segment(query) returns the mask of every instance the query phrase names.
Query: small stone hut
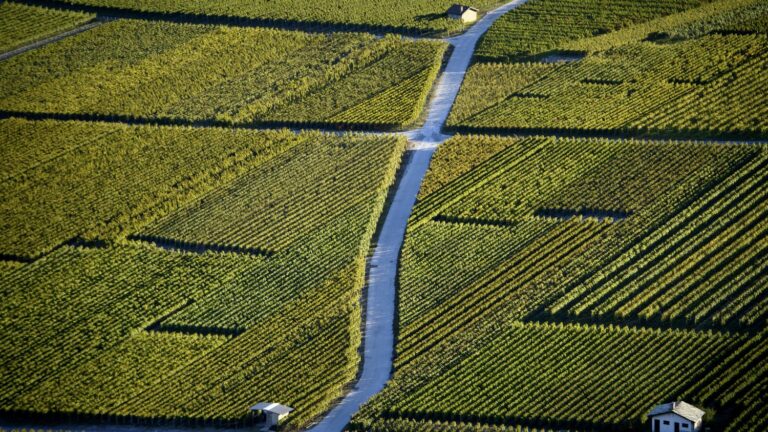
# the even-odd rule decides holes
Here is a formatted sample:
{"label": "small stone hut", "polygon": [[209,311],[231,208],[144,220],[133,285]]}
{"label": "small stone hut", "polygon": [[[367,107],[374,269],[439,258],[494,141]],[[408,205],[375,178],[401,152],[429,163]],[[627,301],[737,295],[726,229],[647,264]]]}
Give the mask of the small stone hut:
{"label": "small stone hut", "polygon": [[454,4],[449,8],[447,12],[447,16],[452,19],[459,20],[463,23],[470,23],[475,22],[478,18],[478,10],[472,7],[458,4]]}
{"label": "small stone hut", "polygon": [[293,408],[278,403],[266,402],[261,402],[249,408],[251,411],[264,416],[265,420],[265,426],[268,427],[276,426],[293,411]]}

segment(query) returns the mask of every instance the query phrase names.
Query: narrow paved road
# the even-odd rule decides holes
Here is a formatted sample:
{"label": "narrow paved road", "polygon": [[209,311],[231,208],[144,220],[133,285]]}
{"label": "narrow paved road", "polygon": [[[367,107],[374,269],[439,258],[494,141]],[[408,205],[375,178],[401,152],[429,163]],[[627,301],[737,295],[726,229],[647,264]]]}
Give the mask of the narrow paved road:
{"label": "narrow paved road", "polygon": [[318,423],[308,430],[312,432],[341,432],[361,405],[383,389],[391,374],[394,345],[394,325],[396,294],[396,281],[399,252],[403,243],[407,222],[432,156],[437,146],[448,138],[441,131],[458,92],[480,36],[486,32],[493,22],[506,12],[522,4],[526,0],[515,0],[488,13],[465,33],[447,40],[455,47],[447,65],[438,82],[433,96],[428,106],[427,120],[420,129],[407,132],[413,150],[387,213],[372,257],[368,279],[366,315],[364,337],[364,355],[361,375],[354,388]]}
{"label": "narrow paved road", "polygon": [[35,41],[12,50],[0,54],[0,61],[8,59],[26,52],[66,38],[84,32],[100,25],[105,22],[100,20],[95,20],[66,31],[54,35],[37,41]]}

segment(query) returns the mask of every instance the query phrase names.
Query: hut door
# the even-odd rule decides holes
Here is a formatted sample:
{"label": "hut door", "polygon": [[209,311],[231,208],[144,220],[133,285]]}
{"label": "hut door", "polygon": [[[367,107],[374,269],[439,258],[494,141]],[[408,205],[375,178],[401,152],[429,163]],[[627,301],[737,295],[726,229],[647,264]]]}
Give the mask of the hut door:
{"label": "hut door", "polygon": [[653,432],[661,432],[660,421],[659,419],[654,419],[653,423]]}
{"label": "hut door", "polygon": [[680,432],[680,424],[679,422],[675,422],[674,425],[674,432]]}

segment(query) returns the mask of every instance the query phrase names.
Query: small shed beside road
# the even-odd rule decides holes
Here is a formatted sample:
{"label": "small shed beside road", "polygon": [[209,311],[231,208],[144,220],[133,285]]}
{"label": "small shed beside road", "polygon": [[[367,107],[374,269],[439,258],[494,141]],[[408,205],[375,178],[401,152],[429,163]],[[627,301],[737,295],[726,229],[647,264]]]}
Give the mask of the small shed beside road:
{"label": "small shed beside road", "polygon": [[271,427],[276,425],[290,414],[293,410],[293,408],[277,403],[267,402],[261,402],[249,408],[252,411],[264,415],[265,419],[265,427]]}
{"label": "small shed beside road", "polygon": [[463,23],[470,23],[475,22],[478,18],[478,10],[472,7],[458,4],[454,4],[448,9],[447,14],[449,18],[459,20]]}
{"label": "small shed beside road", "polygon": [[698,432],[702,430],[702,421],[705,411],[683,401],[678,401],[658,405],[653,408],[648,415],[651,421],[651,432]]}

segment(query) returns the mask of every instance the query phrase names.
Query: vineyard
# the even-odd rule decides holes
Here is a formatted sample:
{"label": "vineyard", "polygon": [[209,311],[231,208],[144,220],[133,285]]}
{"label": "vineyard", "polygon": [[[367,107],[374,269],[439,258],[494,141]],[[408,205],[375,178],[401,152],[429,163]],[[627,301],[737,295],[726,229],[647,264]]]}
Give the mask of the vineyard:
{"label": "vineyard", "polygon": [[612,314],[621,319],[632,317],[647,320],[679,321],[696,325],[709,321],[718,326],[728,325],[732,320],[735,325],[766,327],[768,316],[763,292],[768,283],[766,263],[767,207],[768,180],[764,174],[766,158],[758,158],[742,170],[710,190],[682,212],[669,220],[653,235],[646,238],[614,262],[610,270],[599,272],[548,308],[551,314],[566,310],[576,315],[584,313],[594,316]]}
{"label": "vineyard", "polygon": [[[441,66],[445,45],[437,42],[410,42],[391,36],[378,39],[371,35],[358,33],[315,34],[277,30],[119,20],[0,63],[0,74],[7,78],[0,86],[0,110],[12,112],[76,115],[109,120],[153,120],[169,123],[220,125],[244,125],[263,124],[375,126],[386,129],[403,127],[413,122],[422,108],[432,81]],[[396,102],[386,95],[395,92]],[[357,114],[345,114],[350,109]]]}
{"label": "vineyard", "polygon": [[[452,4],[453,0],[380,0],[373,3],[363,0],[324,0],[320,2],[308,0],[257,0],[248,2],[207,0],[159,0],[148,2],[141,0],[58,0],[62,3],[153,13],[159,16],[211,16],[227,18],[235,22],[246,19],[251,19],[264,25],[311,26],[327,29],[351,29],[375,32],[390,32],[423,35],[438,35],[457,32],[463,29],[462,23],[446,18],[445,13]],[[486,11],[504,2],[497,0],[476,0],[471,4],[482,11]]]}
{"label": "vineyard", "polygon": [[[575,62],[536,63],[478,63],[471,68],[447,124],[451,129],[468,132],[525,132],[609,136],[653,136],[695,138],[763,138],[768,132],[761,89],[767,86],[768,37],[765,32],[766,3],[755,0],[723,0],[602,35],[558,42],[555,52],[582,52],[587,57]],[[499,42],[502,47],[513,46]]]}
{"label": "vineyard", "polygon": [[[765,72],[768,59],[768,39],[762,35],[710,35],[669,44],[645,42],[629,44],[589,56],[581,61],[564,65],[518,64],[477,64],[470,70],[465,86],[448,123],[450,127],[461,130],[534,131],[571,131],[581,134],[605,134],[654,135],[690,137],[719,136],[764,137],[768,132],[768,125],[760,108],[761,94],[757,89],[768,86],[768,76]],[[502,89],[496,93],[483,90],[492,86]],[[515,79],[504,81],[503,76],[515,75]]]}
{"label": "vineyard", "polygon": [[28,43],[65,31],[92,20],[96,15],[83,13],[54,10],[28,6],[7,1],[0,4],[0,53],[5,52]]}
{"label": "vineyard", "polygon": [[[506,328],[476,352],[457,363],[438,378],[387,409],[385,416],[409,418],[431,418],[447,421],[473,418],[480,423],[510,424],[518,419],[551,418],[571,427],[588,427],[599,424],[620,424],[628,420],[642,420],[648,406],[652,406],[660,394],[667,394],[684,387],[691,370],[704,370],[727,356],[728,352],[743,342],[743,338],[723,334],[668,330],[664,331],[641,329],[553,324],[527,324],[515,323]],[[617,394],[611,390],[618,387],[634,390]],[[479,407],[470,402],[476,400],[484,400]],[[599,409],[607,405],[614,406],[608,409]]]}
{"label": "vineyard", "polygon": [[[287,427],[300,427],[327,408],[356,373],[360,335],[359,299],[364,277],[364,259],[405,145],[404,138],[208,128],[190,128],[8,119],[1,122],[3,146],[10,159],[3,167],[3,231],[18,234],[14,240],[7,237],[2,256],[19,256],[26,264],[4,265],[0,274],[3,316],[0,408],[5,415],[68,418],[244,425],[252,421],[247,408],[257,400],[279,400],[298,408]],[[273,253],[217,252],[241,240],[249,247]],[[204,238],[202,228],[225,216],[220,222],[226,228]],[[183,248],[186,241],[206,245],[209,252],[200,253]],[[249,202],[239,200],[256,192]],[[294,195],[289,203],[281,193]]]}
{"label": "vineyard", "polygon": [[0,272],[0,429],[40,431],[47,425],[252,429],[263,427],[263,416],[248,409],[259,402],[283,403],[294,410],[272,430],[510,432],[638,432],[650,429],[649,410],[656,405],[682,399],[704,410],[708,432],[765,432],[768,428],[768,178],[768,0],[478,0],[464,4],[476,8],[480,21],[472,25],[446,15],[455,0],[0,0]]}
{"label": "vineyard", "polygon": [[[209,194],[189,208],[176,212],[140,231],[141,236],[172,239],[190,243],[205,243],[279,251],[289,247],[295,241],[303,238],[326,220],[342,214],[373,198],[378,192],[376,186],[385,172],[391,171],[391,155],[381,150],[381,143],[377,140],[360,137],[351,137],[342,142],[325,136],[318,136],[290,149],[242,176],[232,183]],[[274,176],[277,171],[282,176]],[[316,150],[319,145],[323,151]]]}
{"label": "vineyard", "polygon": [[714,33],[731,34],[765,34],[765,30],[768,26],[768,4],[763,0],[720,0],[704,3],[702,6],[627,27],[606,34],[563,42],[558,48],[567,51],[599,52],[644,39],[660,41],[671,41],[683,39],[691,39]]}
{"label": "vineyard", "polygon": [[571,40],[609,33],[636,23],[642,23],[658,17],[672,14],[704,4],[708,0],[663,0],[641,1],[564,0],[534,0],[526,3],[514,12],[506,15],[496,22],[484,36],[476,51],[476,56],[483,61],[507,61],[526,56],[534,56],[558,48],[560,44]]}
{"label": "vineyard", "polygon": [[[754,376],[744,379],[731,375],[719,377],[712,372],[721,372],[723,364],[743,374],[750,367],[765,367],[758,358],[765,354],[764,333],[746,341],[743,336],[721,333],[642,329],[616,326],[599,326],[560,324],[511,323],[481,348],[458,360],[441,372],[424,370],[418,372],[429,375],[427,386],[416,387],[402,376],[403,387],[390,390],[387,408],[374,417],[352,425],[356,430],[429,430],[437,425],[446,425],[445,430],[634,430],[646,415],[646,407],[658,402],[658,393],[669,392],[689,399],[694,391],[704,395],[714,391],[722,395],[708,400],[714,404],[741,397],[761,407],[760,388],[752,388]],[[728,430],[763,430],[754,412],[746,414],[757,424],[747,429],[739,418],[737,427]],[[693,383],[697,380],[707,380],[713,387],[704,390]],[[733,364],[735,351],[749,366],[743,367]],[[615,388],[631,388],[633,392],[617,392]]]}
{"label": "vineyard", "polygon": [[[763,388],[768,382],[759,358],[768,348],[764,342],[767,244],[766,199],[768,153],[761,147],[674,141],[617,140],[588,138],[454,136],[438,149],[411,217],[400,262],[399,326],[393,383],[357,414],[351,426],[357,430],[425,430],[444,423],[449,430],[516,426],[529,429],[636,430],[643,424],[648,408],[664,400],[685,397],[718,414],[718,430],[733,426],[738,417],[755,423],[750,430],[762,430],[750,407],[761,400],[757,390],[741,395],[736,388]],[[756,370],[742,376],[739,370]]]}
{"label": "vineyard", "polygon": [[[17,257],[21,260],[31,260],[77,238],[84,240],[111,241],[137,230],[146,223],[228,182],[240,173],[274,157],[302,141],[312,139],[283,131],[240,131],[210,128],[202,129],[155,127],[133,127],[116,124],[45,121],[41,122],[14,119],[0,120],[0,135],[11,162],[3,173],[4,180],[0,188],[4,200],[0,209],[4,236],[0,250],[3,255]],[[48,153],[54,147],[58,153]]]}

